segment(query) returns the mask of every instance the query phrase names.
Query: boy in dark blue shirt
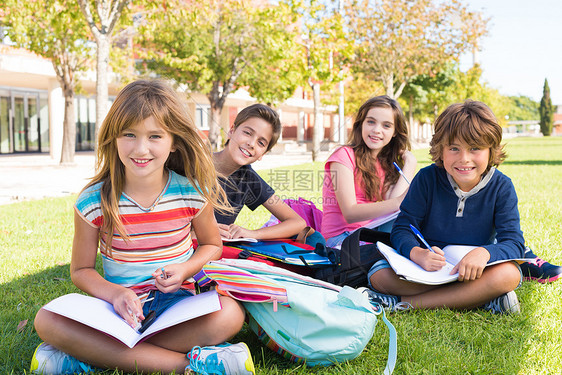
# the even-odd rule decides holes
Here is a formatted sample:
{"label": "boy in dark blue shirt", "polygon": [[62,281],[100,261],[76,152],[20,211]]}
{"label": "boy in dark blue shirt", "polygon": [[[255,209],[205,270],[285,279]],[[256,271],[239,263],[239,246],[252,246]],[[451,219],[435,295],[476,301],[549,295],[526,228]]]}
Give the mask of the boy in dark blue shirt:
{"label": "boy in dark blue shirt", "polygon": [[[436,120],[430,151],[434,164],[420,170],[414,179],[401,207],[401,211],[392,229],[391,240],[395,249],[427,271],[437,271],[445,265],[442,247],[449,244],[470,245],[475,246],[455,267],[450,274],[459,273],[457,282],[440,285],[428,285],[414,283],[400,279],[393,270],[382,264],[373,266],[369,280],[373,288],[380,292],[368,291],[370,298],[390,308],[437,308],[468,309],[483,306],[486,310],[498,313],[519,312],[519,303],[514,290],[522,280],[521,270],[515,262],[507,262],[486,266],[490,262],[524,257],[525,247],[524,240],[520,227],[516,193],[511,180],[495,168],[506,158],[501,144],[502,130],[490,108],[480,102],[469,100],[451,105]],[[410,224],[420,229],[427,242],[433,246],[431,250],[421,246],[411,229]]]}

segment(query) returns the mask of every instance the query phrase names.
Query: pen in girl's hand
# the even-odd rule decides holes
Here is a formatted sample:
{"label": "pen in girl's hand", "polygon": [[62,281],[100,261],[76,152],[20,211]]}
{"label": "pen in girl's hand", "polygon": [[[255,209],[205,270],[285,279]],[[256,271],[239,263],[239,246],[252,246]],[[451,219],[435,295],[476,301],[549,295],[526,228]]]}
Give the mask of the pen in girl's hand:
{"label": "pen in girl's hand", "polygon": [[410,181],[408,180],[403,172],[396,162],[393,162],[393,164],[399,173],[410,186]]}
{"label": "pen in girl's hand", "polygon": [[425,239],[419,230],[411,224],[410,223],[410,227],[414,233],[430,251],[435,252]]}
{"label": "pen in girl's hand", "polygon": [[165,280],[168,278],[168,277],[165,271],[164,267],[161,268],[162,273],[160,277]]}

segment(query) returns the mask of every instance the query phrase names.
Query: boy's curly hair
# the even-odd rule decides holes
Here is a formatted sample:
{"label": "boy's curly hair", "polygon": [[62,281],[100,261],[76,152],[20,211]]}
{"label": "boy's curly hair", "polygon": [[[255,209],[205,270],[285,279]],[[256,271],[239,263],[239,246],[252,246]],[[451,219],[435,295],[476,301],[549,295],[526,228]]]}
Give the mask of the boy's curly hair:
{"label": "boy's curly hair", "polygon": [[484,148],[490,148],[490,153],[487,171],[493,166],[497,166],[505,160],[506,156],[503,145],[501,145],[502,135],[502,129],[491,109],[485,104],[481,102],[468,99],[462,103],[452,104],[440,114],[435,123],[434,128],[435,132],[430,143],[430,155],[437,166],[443,167],[442,154],[443,156],[443,148],[451,144],[457,139],[473,147]]}

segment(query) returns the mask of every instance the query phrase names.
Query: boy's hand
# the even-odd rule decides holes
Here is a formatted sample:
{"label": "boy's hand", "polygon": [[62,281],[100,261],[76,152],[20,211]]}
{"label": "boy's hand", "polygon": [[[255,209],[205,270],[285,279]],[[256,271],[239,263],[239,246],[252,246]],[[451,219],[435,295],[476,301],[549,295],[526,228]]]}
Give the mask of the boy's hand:
{"label": "boy's hand", "polygon": [[152,274],[155,280],[155,285],[157,289],[164,293],[170,293],[179,290],[184,280],[186,279],[184,267],[180,264],[170,264],[156,270]]}
{"label": "boy's hand", "polygon": [[144,316],[142,310],[142,305],[137,295],[131,290],[127,288],[123,288],[123,290],[115,297],[113,301],[113,305],[115,312],[121,316],[132,328],[136,329],[140,321],[144,320]]}
{"label": "boy's hand", "polygon": [[219,229],[219,231],[221,238],[229,239],[231,238],[231,234],[229,229],[230,227],[230,225],[224,224],[217,224]]}
{"label": "boy's hand", "polygon": [[234,239],[239,238],[254,238],[254,231],[244,228],[234,224],[233,224],[229,226],[230,238]]}
{"label": "boy's hand", "polygon": [[443,251],[439,247],[433,246],[432,248],[434,251],[416,246],[417,247],[412,248],[410,255],[411,260],[419,265],[427,271],[437,271],[444,267],[446,263]]}
{"label": "boy's hand", "polygon": [[459,274],[458,281],[469,281],[477,279],[481,277],[484,269],[487,263],[490,258],[490,254],[485,248],[481,247],[477,247],[464,256],[459,263],[455,266],[451,272],[451,274],[458,272]]}

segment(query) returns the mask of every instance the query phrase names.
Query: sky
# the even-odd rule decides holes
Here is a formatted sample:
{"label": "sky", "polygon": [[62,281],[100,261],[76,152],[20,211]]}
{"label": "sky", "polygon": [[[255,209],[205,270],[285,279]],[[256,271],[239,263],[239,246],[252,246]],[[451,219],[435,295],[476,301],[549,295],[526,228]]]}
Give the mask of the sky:
{"label": "sky", "polygon": [[[497,89],[502,95],[525,95],[539,102],[542,96],[545,77],[550,87],[552,103],[556,105],[562,104],[562,0],[464,0],[471,10],[482,11],[485,17],[489,17],[489,33],[481,41],[482,47],[478,57],[483,73],[483,78],[491,87]],[[461,68],[467,69],[472,63],[472,54],[461,58]]]}

